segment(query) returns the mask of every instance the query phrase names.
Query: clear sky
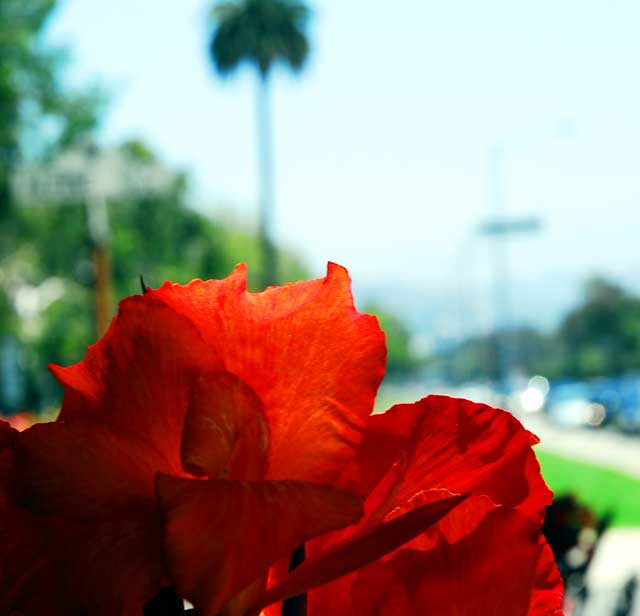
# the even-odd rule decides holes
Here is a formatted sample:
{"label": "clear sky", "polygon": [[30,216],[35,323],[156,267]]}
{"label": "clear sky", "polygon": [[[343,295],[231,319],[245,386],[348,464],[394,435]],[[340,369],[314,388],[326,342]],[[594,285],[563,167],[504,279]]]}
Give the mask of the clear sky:
{"label": "clear sky", "polygon": [[[510,267],[538,300],[554,283],[598,271],[640,280],[638,229],[640,225],[640,35],[640,4],[635,0],[393,0],[317,0],[311,25],[313,53],[306,71],[297,79],[280,70],[273,81],[278,238],[302,252],[314,273],[321,273],[328,259],[345,264],[362,284],[398,282],[418,287],[444,288],[472,276],[481,287],[487,268],[486,241],[475,236],[474,229],[487,213],[487,149],[498,140],[515,138],[506,149],[503,183],[507,210],[513,215],[541,215],[545,228],[539,233],[512,241]],[[145,138],[171,162],[193,172],[200,206],[214,213],[224,207],[249,220],[255,213],[254,80],[249,69],[223,81],[213,75],[206,56],[208,2],[201,0],[63,0],[49,32],[50,39],[70,46],[73,58],[70,74],[72,81],[102,80],[114,95],[103,133],[108,142],[135,135]],[[573,122],[576,134],[569,138],[555,135],[559,122]]]}

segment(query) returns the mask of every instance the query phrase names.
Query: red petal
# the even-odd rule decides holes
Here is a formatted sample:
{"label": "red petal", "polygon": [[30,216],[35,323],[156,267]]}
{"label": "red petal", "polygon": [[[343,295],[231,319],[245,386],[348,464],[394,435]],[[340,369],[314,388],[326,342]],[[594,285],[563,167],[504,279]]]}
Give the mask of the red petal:
{"label": "red petal", "polygon": [[157,470],[167,470],[171,467],[158,452],[130,436],[117,433],[91,420],[78,420],[71,424],[60,422],[38,424],[19,434],[15,447],[15,483],[21,504],[34,511],[86,518],[105,515],[113,515],[135,508],[150,511],[155,510],[154,479]]}
{"label": "red petal", "polygon": [[552,551],[543,536],[540,537],[541,550],[536,572],[535,585],[530,604],[528,616],[563,616],[562,608],[564,592],[564,584],[556,565]]}
{"label": "red petal", "polygon": [[406,549],[399,550],[389,561],[375,564],[361,571],[353,588],[353,615],[358,616],[416,616],[436,614],[440,616],[527,616],[540,548],[538,541],[539,531],[524,514],[500,506],[489,513],[472,534],[453,544],[441,540],[435,548],[429,551]]}
{"label": "red petal", "polygon": [[191,388],[182,444],[182,459],[184,468],[196,475],[206,474],[211,478],[239,478],[250,480],[262,479],[265,475],[269,440],[268,430],[262,404],[255,392],[233,374],[221,372],[200,376]]}
{"label": "red petal", "polygon": [[226,480],[191,480],[159,475],[157,479],[157,492],[166,516],[166,542],[169,561],[179,592],[191,601],[206,616],[215,616],[223,605],[250,584],[267,573],[269,566],[315,535],[356,522],[361,514],[361,504],[358,498],[333,488],[296,481],[245,482]]}
{"label": "red petal", "polygon": [[84,613],[106,616],[121,615],[125,613],[140,614],[140,608],[156,594],[163,585],[168,585],[168,574],[165,569],[162,545],[162,523],[157,515],[133,511],[127,516],[85,521],[66,518],[57,518],[49,525],[51,560],[60,572],[66,596],[70,603],[82,608]]}
{"label": "red petal", "polygon": [[13,499],[10,474],[13,464],[13,455],[12,444],[17,431],[13,430],[6,422],[0,422],[0,590],[0,614],[9,614],[19,609],[25,614],[45,614],[44,610],[35,613],[28,603],[33,603],[33,589],[38,588],[46,598],[50,614],[58,616],[64,613],[60,610],[56,609],[58,602],[52,591],[56,587],[52,582],[44,547],[45,534],[41,523],[31,514],[18,508]]}
{"label": "red petal", "polygon": [[[431,396],[411,405],[399,405],[381,415],[371,416],[366,435],[354,461],[345,471],[338,484],[342,487],[368,496],[365,505],[366,514],[357,529],[367,528],[387,518],[395,510],[414,506],[418,497],[438,488],[455,493],[470,493],[474,495],[444,518],[428,533],[423,534],[412,542],[413,547],[430,550],[441,535],[452,543],[471,533],[496,503],[520,508],[537,521],[541,521],[544,509],[551,499],[551,493],[544,484],[531,446],[538,440],[523,428],[513,416],[503,411],[475,403],[438,396]],[[312,555],[325,551],[333,544],[345,540],[357,530],[349,529],[320,537],[309,544],[308,553]],[[347,597],[352,580],[343,579],[333,583],[329,597]],[[312,592],[309,598],[311,613],[320,608]],[[338,616],[337,607],[330,608]]]}
{"label": "red petal", "polygon": [[455,495],[420,506],[391,520],[348,539],[334,546],[330,550],[309,559],[278,584],[268,589],[265,593],[247,613],[256,612],[268,605],[282,599],[300,594],[352,572],[396,549],[409,541],[437,522],[467,497]]}
{"label": "red petal", "polygon": [[358,453],[357,459],[340,482],[352,490],[354,484],[360,484],[360,493],[370,493],[392,466],[397,465],[387,508],[407,502],[414,494],[422,490],[441,488],[457,493],[468,493],[489,496],[494,503],[517,507],[541,523],[545,506],[550,503],[552,495],[541,476],[539,466],[531,447],[538,439],[526,430],[510,413],[472,402],[440,396],[430,396],[413,404],[395,406],[385,413],[370,418],[366,437]]}
{"label": "red petal", "polygon": [[192,321],[228,371],[236,375],[256,392],[264,405],[270,436],[269,469],[267,477],[271,479],[300,479],[329,484],[354,453],[360,441],[364,421],[371,411],[376,390],[384,373],[385,353],[384,337],[374,317],[359,314],[354,308],[348,274],[343,268],[330,263],[326,278],[271,288],[261,294],[246,293],[246,272],[240,268],[224,281],[195,281],[185,287],[167,284],[147,296],[161,300]]}
{"label": "red petal", "polygon": [[6,421],[0,420],[0,451],[4,450],[3,449],[11,447],[14,441],[18,431],[14,428]]}
{"label": "red petal", "polygon": [[83,522],[76,519],[35,516],[22,509],[16,509],[12,518],[10,542],[0,549],[0,581],[3,591],[0,597],[0,613],[7,614],[15,610],[27,616],[65,616],[78,613],[105,616],[122,616],[126,613],[138,614],[141,606],[157,593],[166,578],[163,566],[161,534],[157,518],[146,518],[112,521]]}
{"label": "red petal", "polygon": [[77,365],[66,368],[51,366],[51,371],[64,388],[65,394],[60,419],[69,421],[92,414],[121,432],[133,434],[151,444],[171,462],[173,472],[180,474],[180,444],[189,391],[195,377],[221,368],[192,323],[161,302],[147,295],[130,297],[121,303],[118,315],[101,341],[90,347],[85,359]]}
{"label": "red petal", "polygon": [[[168,466],[157,452],[127,435],[118,434],[88,419],[77,419],[70,425],[60,422],[36,425],[16,436],[12,481],[17,500],[14,506],[21,523],[11,520],[11,531],[29,522],[15,549],[19,550],[34,543],[26,538],[30,531],[39,541],[33,560],[45,568],[22,581],[18,594],[25,600],[39,590],[40,579],[53,579],[49,587],[56,588],[70,612],[77,608],[93,614],[122,614],[125,610],[137,609],[156,593],[166,575],[163,562],[161,521],[156,508],[153,481],[156,469]],[[26,613],[41,614],[33,605]]]}

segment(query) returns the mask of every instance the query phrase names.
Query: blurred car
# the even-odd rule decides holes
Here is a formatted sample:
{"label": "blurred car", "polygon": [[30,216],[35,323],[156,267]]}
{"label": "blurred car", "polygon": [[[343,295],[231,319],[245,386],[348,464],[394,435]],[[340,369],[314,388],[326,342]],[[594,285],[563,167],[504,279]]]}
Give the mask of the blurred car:
{"label": "blurred car", "polygon": [[600,425],[615,425],[620,412],[622,401],[623,380],[619,377],[602,377],[589,382],[591,389],[591,400],[595,403],[601,404],[605,410],[605,415]]}
{"label": "blurred car", "polygon": [[640,377],[634,376],[620,379],[619,392],[619,407],[616,414],[615,421],[615,425],[623,431],[636,433],[640,432]]}
{"label": "blurred car", "polygon": [[565,427],[600,426],[605,422],[607,412],[603,403],[598,401],[595,389],[591,384],[584,382],[563,382],[551,386],[546,402],[546,413],[550,420]]}

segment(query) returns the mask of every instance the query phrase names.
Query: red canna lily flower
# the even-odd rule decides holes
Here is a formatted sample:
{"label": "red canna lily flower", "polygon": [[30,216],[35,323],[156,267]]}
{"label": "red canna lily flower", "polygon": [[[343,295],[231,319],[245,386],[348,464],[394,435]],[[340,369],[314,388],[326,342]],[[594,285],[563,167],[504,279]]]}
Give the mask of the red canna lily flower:
{"label": "red canna lily flower", "polygon": [[[345,269],[330,264],[326,278],[247,294],[245,268],[239,267],[228,279],[162,287],[125,300],[106,335],[77,366],[51,369],[66,393],[58,421],[17,432],[6,426],[0,432],[0,519],[9,540],[0,544],[0,616],[18,610],[26,616],[65,614],[133,615],[163,587],[173,586],[205,616],[278,613],[280,600],[308,591],[308,614],[554,614],[562,591],[539,530],[544,507],[551,500],[530,447],[536,440],[508,413],[464,401],[433,397],[370,417],[375,393],[384,373],[385,345],[376,319],[355,311]],[[288,575],[289,554],[302,543],[307,546],[307,561]]]}

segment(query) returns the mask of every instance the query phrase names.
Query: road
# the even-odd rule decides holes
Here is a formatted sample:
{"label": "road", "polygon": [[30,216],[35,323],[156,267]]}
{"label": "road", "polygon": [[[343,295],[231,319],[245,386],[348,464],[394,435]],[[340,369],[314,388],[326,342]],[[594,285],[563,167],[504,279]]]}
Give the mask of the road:
{"label": "road", "polygon": [[627,435],[607,429],[581,428],[561,428],[554,426],[545,420],[542,416],[536,414],[519,417],[525,427],[539,436],[541,440],[539,448],[590,463],[611,468],[640,479],[640,436]]}

